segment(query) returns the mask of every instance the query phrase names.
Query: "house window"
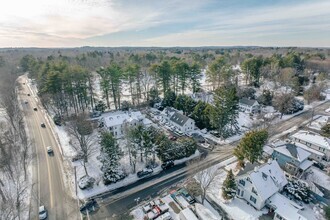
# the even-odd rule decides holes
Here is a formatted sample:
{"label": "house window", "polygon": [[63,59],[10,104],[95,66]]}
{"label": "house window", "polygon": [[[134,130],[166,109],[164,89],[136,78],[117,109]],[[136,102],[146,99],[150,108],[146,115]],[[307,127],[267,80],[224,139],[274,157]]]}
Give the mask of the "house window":
{"label": "house window", "polygon": [[257,200],[255,200],[257,199],[252,196],[250,196],[250,201],[253,201],[251,202],[256,203]]}
{"label": "house window", "polygon": [[262,178],[266,181],[268,176],[264,173],[262,173]]}
{"label": "house window", "polygon": [[113,127],[109,127],[109,130],[112,131],[113,129]]}
{"label": "house window", "polygon": [[257,195],[258,195],[258,194],[254,187],[252,187],[252,192]]}
{"label": "house window", "polygon": [[240,178],[239,183],[240,185],[245,186],[245,181],[241,179]]}

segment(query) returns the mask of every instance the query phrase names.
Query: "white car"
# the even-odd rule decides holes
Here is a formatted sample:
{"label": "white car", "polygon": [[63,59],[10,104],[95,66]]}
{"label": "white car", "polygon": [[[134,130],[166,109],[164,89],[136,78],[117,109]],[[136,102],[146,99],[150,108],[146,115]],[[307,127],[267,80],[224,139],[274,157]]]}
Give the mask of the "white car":
{"label": "white car", "polygon": [[52,154],[53,152],[53,150],[51,146],[47,146],[47,152],[48,154]]}
{"label": "white car", "polygon": [[42,220],[43,220],[47,218],[47,209],[46,211],[45,206],[40,206],[39,209],[39,219]]}

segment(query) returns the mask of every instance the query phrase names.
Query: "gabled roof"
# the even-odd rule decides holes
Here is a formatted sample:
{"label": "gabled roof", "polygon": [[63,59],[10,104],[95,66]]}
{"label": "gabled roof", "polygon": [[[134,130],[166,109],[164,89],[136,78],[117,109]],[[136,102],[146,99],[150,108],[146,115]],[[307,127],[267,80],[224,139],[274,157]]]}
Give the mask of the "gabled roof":
{"label": "gabled roof", "polygon": [[299,147],[294,144],[289,143],[285,143],[284,145],[274,148],[274,151],[278,152],[291,158],[293,158],[299,161],[300,162],[302,162],[308,158],[308,157],[312,154],[307,151]]}
{"label": "gabled roof", "polygon": [[177,112],[173,114],[170,119],[171,121],[181,126],[183,126],[189,119],[190,118],[180,113]]}
{"label": "gabled roof", "polygon": [[284,173],[278,164],[276,160],[270,160],[270,161],[262,165],[261,167],[257,168],[257,167],[252,171],[245,175],[249,177],[257,192],[260,198],[265,201],[266,200],[277,192],[281,189],[287,184],[287,180],[284,174]]}
{"label": "gabled roof", "polygon": [[320,147],[330,150],[330,139],[322,136],[318,134],[311,132],[302,130],[296,133],[291,136],[292,138],[296,138],[306,142],[317,146]]}
{"label": "gabled roof", "polygon": [[239,171],[236,176],[239,177],[237,176],[241,176],[245,174],[249,173],[249,172],[254,170],[254,168],[260,166],[260,164],[256,162],[255,161],[252,165],[250,162],[247,162],[245,165],[244,169],[239,170]]}
{"label": "gabled roof", "polygon": [[276,213],[277,213],[281,216],[286,219],[295,220],[307,220],[307,218],[301,215],[299,211],[303,209],[303,207],[294,202],[295,201],[290,200],[284,196],[279,193],[277,193],[271,197],[268,204],[274,208]]}
{"label": "gabled roof", "polygon": [[258,102],[257,101],[252,99],[243,98],[239,100],[239,103],[250,106],[253,106],[256,102],[258,105]]}

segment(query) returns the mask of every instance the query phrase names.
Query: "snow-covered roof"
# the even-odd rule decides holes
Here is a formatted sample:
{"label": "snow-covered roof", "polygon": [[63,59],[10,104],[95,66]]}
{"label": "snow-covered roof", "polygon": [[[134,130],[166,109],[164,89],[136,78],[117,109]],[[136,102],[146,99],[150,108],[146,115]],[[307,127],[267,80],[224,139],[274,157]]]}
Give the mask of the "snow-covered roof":
{"label": "snow-covered roof", "polygon": [[270,161],[264,164],[260,167],[255,169],[255,170],[250,172],[250,179],[255,187],[258,194],[264,201],[277,192],[282,188],[288,183],[283,171],[282,170],[276,160],[268,160]]}
{"label": "snow-covered roof", "polygon": [[307,169],[313,165],[313,161],[307,160],[303,161],[299,166],[299,168],[303,169],[301,170],[306,170]]}
{"label": "snow-covered roof", "polygon": [[300,206],[291,200],[290,200],[284,196],[279,193],[275,193],[271,198],[269,198],[268,204],[272,206],[275,210],[275,212],[281,216],[285,219],[296,220],[307,220],[307,218],[306,218],[299,213],[299,212],[303,207]]}
{"label": "snow-covered roof", "polygon": [[180,215],[184,216],[186,220],[187,219],[188,220],[188,219],[191,220],[198,220],[198,219],[195,215],[189,208],[186,208],[180,212]]}
{"label": "snow-covered roof", "polygon": [[144,118],[140,111],[128,112],[130,111],[118,111],[114,112],[111,112],[103,114],[102,115],[102,119],[107,127],[109,127],[123,124],[125,120],[126,121],[131,122],[131,121],[136,120],[143,120]]}
{"label": "snow-covered roof", "polygon": [[311,132],[302,130],[296,133],[291,136],[292,138],[296,138],[303,141],[310,143],[319,147],[324,148],[330,150],[330,139],[322,136],[318,134]]}
{"label": "snow-covered roof", "polygon": [[202,205],[198,203],[195,203],[196,214],[197,214],[200,219],[201,220],[218,220],[218,219],[209,209]]}
{"label": "snow-covered roof", "polygon": [[301,148],[296,146],[296,145],[289,143],[285,143],[284,145],[274,148],[274,152],[275,151],[287,156],[288,157],[293,158],[300,162],[302,162],[308,158],[308,157],[312,154],[307,151]]}
{"label": "snow-covered roof", "polygon": [[189,119],[190,118],[178,112],[177,112],[175,113],[174,113],[170,119],[173,122],[179,125],[179,126],[183,126]]}
{"label": "snow-covered roof", "polygon": [[320,156],[323,157],[325,154],[316,150],[313,149],[303,144],[296,142],[295,141],[295,145],[309,152]]}
{"label": "snow-covered roof", "polygon": [[272,155],[273,151],[274,151],[273,148],[267,145],[266,144],[263,148],[263,150],[266,154],[271,155]]}
{"label": "snow-covered roof", "polygon": [[306,170],[307,174],[305,175],[305,179],[309,184],[311,183],[315,183],[320,186],[328,190],[330,190],[330,177],[324,172],[315,167],[311,167],[307,172]]}

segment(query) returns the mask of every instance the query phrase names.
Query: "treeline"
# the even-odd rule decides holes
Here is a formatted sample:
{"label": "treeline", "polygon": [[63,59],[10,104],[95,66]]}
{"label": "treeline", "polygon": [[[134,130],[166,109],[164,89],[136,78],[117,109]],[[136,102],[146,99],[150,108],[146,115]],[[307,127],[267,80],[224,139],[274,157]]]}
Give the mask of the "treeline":
{"label": "treeline", "polygon": [[238,105],[239,99],[236,86],[233,84],[229,84],[221,87],[215,90],[212,98],[213,102],[212,104],[201,101],[196,101],[190,96],[181,94],[177,95],[172,91],[166,92],[164,98],[162,102],[162,107],[173,107],[184,112],[182,113],[192,118],[195,122],[197,127],[201,129],[213,130],[217,131],[219,136],[225,138],[234,134],[236,134],[239,129],[237,121],[238,113]]}

